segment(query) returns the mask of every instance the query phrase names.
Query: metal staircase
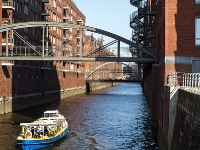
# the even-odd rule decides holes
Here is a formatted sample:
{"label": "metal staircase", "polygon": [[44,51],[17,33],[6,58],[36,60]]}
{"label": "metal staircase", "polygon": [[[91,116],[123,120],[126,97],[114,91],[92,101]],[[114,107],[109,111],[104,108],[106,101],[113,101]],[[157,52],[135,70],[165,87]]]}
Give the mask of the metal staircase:
{"label": "metal staircase", "polygon": [[[133,29],[132,34],[132,41],[137,44],[146,49],[152,52],[153,51],[151,45],[151,39],[153,39],[155,38],[154,31],[151,26],[150,20],[149,17],[155,15],[156,11],[156,7],[153,7],[153,5],[147,5],[147,4],[146,0],[130,0],[130,4],[138,8],[138,11],[134,12],[131,14],[130,15],[130,27]],[[130,46],[129,48],[131,53],[133,57],[149,57],[149,56],[135,48]]]}

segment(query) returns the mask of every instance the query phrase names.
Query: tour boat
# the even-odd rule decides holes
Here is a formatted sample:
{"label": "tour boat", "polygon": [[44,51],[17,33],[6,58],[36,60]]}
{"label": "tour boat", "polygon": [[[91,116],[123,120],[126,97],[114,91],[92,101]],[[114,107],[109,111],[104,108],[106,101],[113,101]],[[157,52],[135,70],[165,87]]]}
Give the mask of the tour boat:
{"label": "tour boat", "polygon": [[20,123],[21,128],[22,126],[22,131],[18,137],[17,136],[17,141],[16,143],[19,148],[23,150],[35,150],[44,148],[48,146],[50,146],[55,142],[61,138],[65,135],[66,135],[69,130],[68,128],[68,124],[64,116],[60,114],[58,110],[49,110],[44,112],[44,116],[40,118],[33,122],[29,123]]}

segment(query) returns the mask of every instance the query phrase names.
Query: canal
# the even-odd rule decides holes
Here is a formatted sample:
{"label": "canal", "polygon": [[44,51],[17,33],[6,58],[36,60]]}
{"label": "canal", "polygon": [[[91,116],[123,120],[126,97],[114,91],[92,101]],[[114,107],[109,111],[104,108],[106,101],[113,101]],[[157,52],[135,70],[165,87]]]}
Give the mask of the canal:
{"label": "canal", "polygon": [[70,131],[67,135],[52,146],[45,149],[46,150],[82,150],[88,149],[103,150],[101,149],[110,150],[129,150],[152,150],[159,149],[157,143],[151,138],[150,127],[150,115],[146,101],[139,83],[122,83],[120,85],[96,91],[88,95],[84,94],[69,98],[53,103],[47,105],[24,110],[19,112],[0,115],[0,150],[18,150],[15,146],[15,139],[22,129],[18,126],[22,122],[31,122],[38,118],[42,115],[44,110],[51,109],[58,109],[66,118],[69,124]]}

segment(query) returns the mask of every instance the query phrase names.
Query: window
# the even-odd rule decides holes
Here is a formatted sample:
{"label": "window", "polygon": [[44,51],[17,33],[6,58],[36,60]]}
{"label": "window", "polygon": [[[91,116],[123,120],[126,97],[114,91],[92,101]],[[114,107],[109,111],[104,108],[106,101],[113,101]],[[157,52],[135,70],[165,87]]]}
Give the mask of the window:
{"label": "window", "polygon": [[24,32],[24,42],[25,40],[24,45],[26,45],[26,43],[28,40],[28,34]]}
{"label": "window", "polygon": [[22,3],[20,3],[19,12],[21,15],[22,13]]}
{"label": "window", "polygon": [[74,64],[70,64],[70,71],[74,71]]}
{"label": "window", "polygon": [[32,16],[32,21],[36,20],[35,19],[35,13],[33,11]]}
{"label": "window", "polygon": [[53,5],[56,9],[56,0],[53,0]]}
{"label": "window", "polygon": [[196,0],[196,4],[200,4],[200,0]]}
{"label": "window", "polygon": [[57,22],[56,21],[56,17],[57,19],[56,14],[57,13],[53,13],[53,21]]}
{"label": "window", "polygon": [[198,18],[196,18],[195,23],[195,44],[196,46],[200,46],[200,17]]}
{"label": "window", "polygon": [[34,28],[33,26],[32,31],[33,35],[35,35]]}
{"label": "window", "polygon": [[19,5],[19,2],[17,2],[16,4],[16,8],[15,6],[17,13],[19,11],[19,7],[18,9]]}
{"label": "window", "polygon": [[36,4],[35,6],[37,9],[38,5],[38,1],[36,0]]}
{"label": "window", "polygon": [[24,14],[28,15],[28,4],[26,2],[24,5]]}

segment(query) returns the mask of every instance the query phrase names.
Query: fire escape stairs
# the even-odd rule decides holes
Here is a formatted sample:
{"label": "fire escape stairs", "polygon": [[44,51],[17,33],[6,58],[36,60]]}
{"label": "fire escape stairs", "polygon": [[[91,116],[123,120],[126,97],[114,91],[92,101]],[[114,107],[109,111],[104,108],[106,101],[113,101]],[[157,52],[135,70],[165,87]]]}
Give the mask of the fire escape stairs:
{"label": "fire escape stairs", "polygon": [[143,0],[130,0],[130,4],[138,8],[141,7],[141,2],[142,4]]}
{"label": "fire escape stairs", "polygon": [[[130,26],[133,30],[132,35],[132,41],[141,46],[145,48],[150,49],[151,47],[150,40],[154,38],[155,38],[154,32],[150,26],[147,16],[152,16],[156,14],[155,8],[152,5],[148,5],[148,7],[144,1],[145,0],[130,0],[130,4],[138,8],[138,11],[134,12],[130,15]],[[143,57],[146,57],[146,54],[142,54],[140,53],[144,53],[139,51],[135,48],[130,46],[130,52],[131,52],[133,56],[133,52],[137,58],[143,55]]]}

